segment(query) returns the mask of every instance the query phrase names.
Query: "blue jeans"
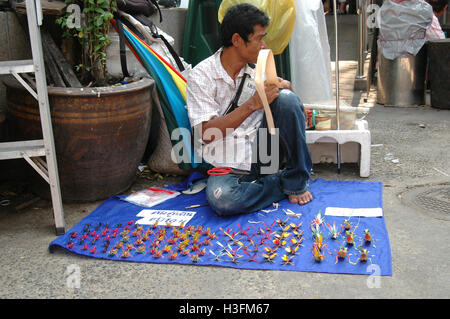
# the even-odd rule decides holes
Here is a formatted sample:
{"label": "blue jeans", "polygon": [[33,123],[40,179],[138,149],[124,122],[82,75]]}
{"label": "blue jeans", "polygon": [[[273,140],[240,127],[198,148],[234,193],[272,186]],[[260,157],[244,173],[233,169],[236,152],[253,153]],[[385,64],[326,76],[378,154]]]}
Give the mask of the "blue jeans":
{"label": "blue jeans", "polygon": [[[285,164],[281,170],[277,169],[272,173],[262,173],[267,165],[266,160],[262,161],[256,146],[262,144],[257,142],[267,138],[268,150],[277,149],[271,146],[269,134],[261,135],[260,129],[253,145],[253,153],[256,157],[249,174],[232,174],[209,177],[206,190],[207,200],[214,211],[221,216],[226,216],[257,211],[265,208],[283,199],[288,195],[297,195],[307,192],[312,162],[309,150],[306,142],[305,125],[305,118],[303,106],[298,96],[289,90],[283,89],[276,100],[270,105],[277,130],[276,138],[279,142],[279,153],[270,156],[278,156],[278,162]],[[267,129],[267,121],[265,116],[259,128]]]}

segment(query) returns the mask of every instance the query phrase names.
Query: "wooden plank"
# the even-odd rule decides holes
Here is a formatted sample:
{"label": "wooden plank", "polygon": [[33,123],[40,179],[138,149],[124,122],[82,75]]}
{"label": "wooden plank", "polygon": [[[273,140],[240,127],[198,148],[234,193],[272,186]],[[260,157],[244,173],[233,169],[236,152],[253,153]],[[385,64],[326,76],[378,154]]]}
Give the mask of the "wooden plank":
{"label": "wooden plank", "polygon": [[[64,1],[58,0],[41,0],[41,5],[43,14],[46,15],[55,15],[59,16],[64,14],[66,6],[67,6]],[[21,14],[26,14],[26,1],[19,3],[16,4],[16,12],[20,13]]]}
{"label": "wooden plank", "polygon": [[82,86],[72,69],[72,67],[67,61],[49,33],[42,30],[42,37],[43,41],[47,44],[48,48],[47,48],[53,57],[56,64],[64,80],[69,87],[82,87]]}
{"label": "wooden plank", "polygon": [[34,91],[36,91],[36,84],[35,80],[30,74],[26,73],[22,73],[21,75],[23,79],[27,82]]}
{"label": "wooden plank", "polygon": [[66,87],[66,85],[63,79],[61,74],[59,72],[58,66],[49,50],[49,45],[47,42],[47,37],[43,37],[42,39],[42,43],[44,59],[47,69],[48,72],[46,72],[47,76],[50,78],[52,83],[57,87]]}

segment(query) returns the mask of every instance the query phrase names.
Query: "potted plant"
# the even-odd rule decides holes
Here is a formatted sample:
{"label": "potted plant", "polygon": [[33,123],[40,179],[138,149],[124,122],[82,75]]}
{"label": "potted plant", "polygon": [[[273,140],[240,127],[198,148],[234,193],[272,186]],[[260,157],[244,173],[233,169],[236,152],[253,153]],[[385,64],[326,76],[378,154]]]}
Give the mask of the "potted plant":
{"label": "potted plant", "polygon": [[58,18],[56,22],[63,30],[63,37],[68,38],[73,37],[79,40],[82,53],[80,62],[75,68],[80,75],[80,79],[84,82],[88,80],[93,79],[97,85],[106,85],[106,49],[111,42],[108,36],[110,27],[110,21],[117,10],[117,0],[64,0],[68,6],[65,15]]}
{"label": "potted plant", "polygon": [[[68,5],[67,14],[57,19],[57,23],[62,27],[64,37],[77,38],[82,52],[79,61],[73,65],[82,87],[57,87],[49,86],[48,91],[63,202],[84,202],[103,199],[127,190],[134,181],[137,168],[144,154],[149,136],[151,119],[151,89],[153,82],[149,77],[122,85],[109,84],[106,67],[106,49],[110,42],[108,35],[110,27],[110,20],[118,6],[116,0],[65,0]],[[34,139],[42,138],[37,103],[18,83],[4,80],[7,90],[7,106],[12,129],[17,138]],[[43,192],[48,187],[35,187],[41,197],[51,197]],[[40,183],[42,179],[36,177],[36,183]]]}

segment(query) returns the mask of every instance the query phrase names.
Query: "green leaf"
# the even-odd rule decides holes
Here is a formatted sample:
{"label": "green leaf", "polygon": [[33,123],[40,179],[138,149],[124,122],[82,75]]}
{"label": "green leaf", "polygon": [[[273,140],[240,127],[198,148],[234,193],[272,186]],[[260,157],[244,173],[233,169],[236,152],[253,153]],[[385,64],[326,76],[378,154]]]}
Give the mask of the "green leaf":
{"label": "green leaf", "polygon": [[102,49],[103,45],[104,44],[97,44],[94,49],[94,51],[98,51]]}
{"label": "green leaf", "polygon": [[102,25],[103,24],[103,20],[102,17],[97,17],[95,20],[94,25],[97,26],[97,27]]}

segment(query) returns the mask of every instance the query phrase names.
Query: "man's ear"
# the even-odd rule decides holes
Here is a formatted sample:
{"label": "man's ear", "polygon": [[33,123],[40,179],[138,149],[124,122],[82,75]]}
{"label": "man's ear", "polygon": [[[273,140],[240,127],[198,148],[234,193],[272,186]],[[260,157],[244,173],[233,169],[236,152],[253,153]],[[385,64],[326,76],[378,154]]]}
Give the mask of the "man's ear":
{"label": "man's ear", "polygon": [[232,37],[231,41],[234,47],[236,47],[240,46],[243,40],[241,36],[237,33],[234,33],[232,36]]}

